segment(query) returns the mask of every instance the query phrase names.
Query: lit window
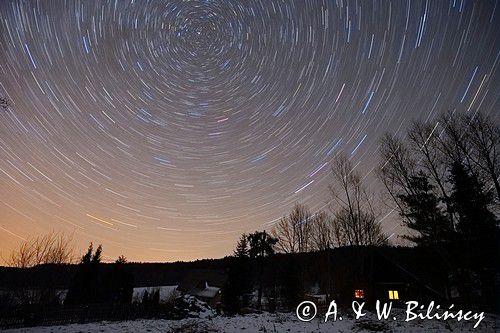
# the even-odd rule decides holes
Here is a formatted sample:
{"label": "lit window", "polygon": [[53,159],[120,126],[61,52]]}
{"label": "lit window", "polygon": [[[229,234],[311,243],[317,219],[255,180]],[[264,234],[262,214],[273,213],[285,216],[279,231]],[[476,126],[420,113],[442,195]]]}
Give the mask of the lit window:
{"label": "lit window", "polygon": [[355,298],[361,299],[364,298],[364,290],[362,289],[356,289],[355,292]]}
{"label": "lit window", "polygon": [[389,290],[389,299],[394,300],[392,299],[397,300],[399,299],[399,294],[397,290]]}

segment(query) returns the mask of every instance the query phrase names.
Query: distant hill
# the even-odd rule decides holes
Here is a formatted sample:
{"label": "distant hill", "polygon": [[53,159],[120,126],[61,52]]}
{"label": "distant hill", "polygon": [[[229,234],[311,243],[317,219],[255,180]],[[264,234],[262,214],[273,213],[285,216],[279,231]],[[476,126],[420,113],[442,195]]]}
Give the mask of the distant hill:
{"label": "distant hill", "polygon": [[[264,273],[265,283],[271,284],[285,277],[290,266],[300,267],[303,272],[302,279],[305,285],[323,282],[327,267],[327,257],[330,261],[331,276],[338,281],[349,279],[347,272],[356,275],[362,274],[367,266],[367,254],[377,253],[377,257],[383,256],[393,265],[397,266],[415,278],[436,289],[442,291],[446,275],[434,253],[422,249],[403,247],[344,247],[331,250],[329,254],[325,252],[316,252],[293,254],[278,254],[268,260]],[[126,263],[126,269],[134,275],[134,286],[139,287],[168,285],[179,285],[191,275],[204,276],[219,276],[227,272],[233,260],[232,256],[220,259],[209,259],[190,262],[158,263]],[[32,288],[42,288],[67,289],[77,269],[77,265],[42,265],[25,269],[6,267],[0,267],[0,289],[11,289],[29,285]],[[381,265],[374,261],[375,265],[372,269],[376,273],[382,270]],[[109,269],[115,264],[102,264],[103,271]],[[250,270],[254,274],[259,269],[255,268]]]}
{"label": "distant hill", "polygon": [[[135,287],[166,285],[177,285],[191,272],[195,270],[224,270],[226,259],[208,259],[189,262],[159,263],[127,263],[126,267],[134,276],[134,283]],[[0,289],[10,289],[20,287],[27,284],[34,288],[44,288],[48,287],[58,289],[67,289],[72,279],[76,273],[78,265],[54,265],[48,264],[25,269],[0,266]],[[110,269],[114,264],[102,263],[102,270]]]}

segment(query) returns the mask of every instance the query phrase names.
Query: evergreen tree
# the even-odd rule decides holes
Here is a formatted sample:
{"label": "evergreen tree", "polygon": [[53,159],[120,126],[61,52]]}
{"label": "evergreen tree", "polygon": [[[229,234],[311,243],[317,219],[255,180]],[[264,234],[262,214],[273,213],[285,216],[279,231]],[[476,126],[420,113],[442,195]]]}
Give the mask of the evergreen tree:
{"label": "evergreen tree", "polygon": [[100,263],[102,258],[101,259],[102,251],[102,245],[99,245],[94,254],[92,258],[92,263],[94,264],[98,264]]}
{"label": "evergreen tree", "polygon": [[87,251],[85,255],[84,254],[82,258],[80,261],[81,264],[90,264],[92,260],[93,252],[93,244],[91,241]]}
{"label": "evergreen tree", "polygon": [[263,258],[274,254],[275,252],[274,247],[278,240],[270,235],[265,231],[257,231],[247,236],[250,248],[248,253],[251,258]]}
{"label": "evergreen tree", "polygon": [[238,242],[237,241],[236,249],[233,251],[234,255],[235,256],[241,258],[245,258],[249,256],[248,241],[247,235],[245,233],[243,234],[242,234]]}
{"label": "evergreen tree", "polygon": [[446,216],[442,211],[440,207],[440,199],[435,195],[434,188],[429,182],[427,175],[421,172],[410,178],[410,188],[412,192],[397,196],[405,207],[403,215],[406,219],[406,226],[418,233],[417,235],[408,235],[404,237],[421,246],[437,246],[447,241],[451,234],[449,222]]}
{"label": "evergreen tree", "polygon": [[450,181],[453,187],[453,191],[451,195],[452,206],[459,218],[457,228],[460,234],[475,241],[483,241],[489,239],[495,233],[498,221],[489,208],[493,203],[493,197],[491,191],[484,190],[484,185],[480,182],[476,176],[467,172],[463,164],[456,162],[452,166],[450,172]]}
{"label": "evergreen tree", "polygon": [[222,304],[223,302],[225,312],[229,314],[234,314],[239,312],[242,305],[241,300],[244,294],[248,293],[251,289],[251,276],[249,266],[249,258],[248,237],[246,234],[242,234],[236,245],[234,252],[233,250],[234,257],[228,259],[228,264],[227,268],[228,278],[222,294]]}
{"label": "evergreen tree", "polygon": [[120,256],[113,265],[110,265],[109,269],[105,271],[103,278],[103,288],[104,294],[103,301],[113,303],[131,303],[133,294],[134,277],[133,274],[128,271],[126,265],[126,259],[124,256]]}
{"label": "evergreen tree", "polygon": [[76,274],[69,288],[65,303],[68,304],[81,304],[101,302],[105,298],[100,267],[102,248],[100,244],[94,253],[93,250],[93,243],[90,244],[86,253],[81,260]]}
{"label": "evergreen tree", "polygon": [[261,310],[261,306],[263,287],[263,274],[264,270],[265,258],[271,256],[275,253],[274,247],[278,241],[277,239],[271,236],[265,231],[257,231],[247,236],[250,246],[249,251],[249,255],[252,259],[256,260],[259,268],[259,278],[258,291],[257,308]]}
{"label": "evergreen tree", "polygon": [[[498,220],[489,208],[493,203],[493,195],[491,191],[485,190],[484,186],[477,176],[467,171],[463,164],[456,162],[451,167],[449,180],[452,185],[452,193],[450,197],[451,205],[458,217],[457,229],[458,235],[458,240],[455,251],[458,264],[460,269],[456,274],[456,278],[463,301],[469,304],[473,301],[477,302],[478,290],[481,290],[482,301],[486,304],[494,304],[495,300],[494,280],[495,272],[498,268],[498,263],[496,257],[498,250],[499,231],[498,226]],[[478,278],[481,283],[474,283]]]}
{"label": "evergreen tree", "polygon": [[127,260],[125,256],[121,255],[120,255],[115,262],[117,264],[126,264],[127,262]]}

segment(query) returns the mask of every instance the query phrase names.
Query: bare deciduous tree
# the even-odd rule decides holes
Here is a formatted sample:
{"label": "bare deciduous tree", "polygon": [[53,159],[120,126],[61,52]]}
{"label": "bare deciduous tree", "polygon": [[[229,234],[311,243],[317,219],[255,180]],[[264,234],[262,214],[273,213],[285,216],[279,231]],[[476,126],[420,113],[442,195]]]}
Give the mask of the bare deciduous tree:
{"label": "bare deciduous tree", "polygon": [[13,267],[26,268],[42,264],[62,264],[71,263],[75,260],[73,240],[72,236],[67,236],[61,233],[52,232],[44,236],[40,236],[30,239],[22,244],[17,250],[12,251],[10,257],[7,261],[8,265]]}
{"label": "bare deciduous tree", "polygon": [[320,211],[314,215],[312,221],[312,246],[314,250],[322,251],[329,249],[333,246],[333,222],[331,217],[324,211]]}
{"label": "bare deciduous tree", "polygon": [[[66,264],[74,262],[75,258],[74,253],[74,246],[72,236],[67,236],[61,233],[52,232],[44,236],[40,236],[32,238],[23,243],[17,250],[13,250],[10,256],[6,261],[9,266],[21,268],[28,268],[44,264]],[[36,275],[25,274],[19,282],[20,287],[12,290],[13,304],[54,304],[61,301],[61,295],[59,291],[51,287],[41,287]]]}
{"label": "bare deciduous tree", "polygon": [[376,220],[377,216],[372,203],[373,198],[369,196],[366,189],[363,185],[360,175],[355,171],[351,162],[347,157],[343,155],[334,160],[331,170],[334,177],[334,183],[330,185],[330,194],[332,199],[330,207],[334,217],[333,222],[333,236],[338,246],[357,245],[381,245],[386,243],[386,238],[382,232],[381,228]]}
{"label": "bare deciduous tree", "polygon": [[444,129],[441,144],[448,158],[448,165],[458,162],[467,166],[469,171],[487,184],[494,188],[496,193],[497,201],[500,201],[500,126],[498,122],[489,117],[478,112],[474,114],[459,114],[447,113],[441,119]]}
{"label": "bare deciduous tree", "polygon": [[438,122],[435,124],[418,122],[414,122],[408,131],[408,136],[410,148],[416,158],[414,169],[418,168],[422,172],[429,177],[429,183],[435,187],[436,197],[443,198],[443,203],[447,212],[450,230],[454,230],[455,223],[453,210],[450,205],[450,193],[451,189],[447,186],[448,168],[446,161],[446,156],[439,147],[442,141],[442,137]]}
{"label": "bare deciduous tree", "polygon": [[449,181],[451,166],[458,164],[463,165],[468,173],[476,177],[485,184],[485,188],[495,190],[496,201],[492,204],[498,212],[500,200],[500,125],[492,119],[480,113],[466,113],[448,112],[434,122],[415,121],[409,128],[404,139],[399,139],[392,135],[387,134],[381,139],[380,153],[383,161],[379,171],[381,179],[405,224],[410,227],[414,221],[414,213],[408,205],[403,202],[403,198],[417,198],[422,195],[415,187],[414,178],[426,176],[429,187],[427,195],[437,198],[436,212],[443,209],[449,226],[447,227],[450,232],[455,232],[458,221],[458,217],[451,205],[450,195],[453,189]]}
{"label": "bare deciduous tree", "polygon": [[287,253],[306,252],[310,250],[311,246],[311,235],[312,231],[311,218],[311,214],[305,206],[300,204],[295,204],[291,212],[288,216],[284,216],[274,227],[271,232],[272,236],[278,239],[276,247],[279,252]]}
{"label": "bare deciduous tree", "polygon": [[[405,225],[409,228],[407,237],[417,239],[421,231],[414,229],[415,223],[415,216],[414,205],[409,205],[408,200],[412,198],[421,198],[424,193],[431,198],[448,198],[447,171],[445,166],[443,166],[444,154],[435,151],[441,138],[435,136],[437,132],[436,127],[432,127],[415,122],[410,128],[408,134],[408,141],[404,142],[392,135],[388,134],[384,135],[381,141],[380,151],[383,162],[379,169],[379,176],[397,210]],[[430,216],[440,211],[439,207],[426,208],[428,215],[427,221],[442,221],[436,216]],[[454,223],[452,210],[445,199],[445,208],[448,213],[447,217],[452,231]],[[417,180],[427,178],[428,186],[425,190],[416,186]],[[428,240],[433,244],[438,240]],[[428,227],[433,230],[433,225]]]}
{"label": "bare deciduous tree", "polygon": [[381,142],[380,151],[383,163],[379,169],[380,177],[390,196],[398,206],[399,210],[403,210],[397,197],[399,194],[403,193],[408,195],[412,194],[412,189],[409,185],[411,182],[411,177],[416,173],[415,170],[416,161],[412,157],[411,153],[406,145],[393,135],[387,134],[382,137]]}
{"label": "bare deciduous tree", "polygon": [[470,128],[469,135],[474,148],[472,156],[473,162],[484,172],[489,175],[490,180],[493,184],[497,194],[497,200],[500,201],[500,184],[499,180],[500,176],[500,126],[498,122],[496,122],[480,113],[470,120]]}

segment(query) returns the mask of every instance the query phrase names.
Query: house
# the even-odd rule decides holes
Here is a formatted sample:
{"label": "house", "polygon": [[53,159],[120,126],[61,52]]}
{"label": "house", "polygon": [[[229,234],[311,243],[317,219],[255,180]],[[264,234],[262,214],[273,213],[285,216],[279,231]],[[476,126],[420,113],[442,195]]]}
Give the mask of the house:
{"label": "house", "polygon": [[208,304],[213,308],[217,307],[221,300],[221,288],[209,286],[207,282],[205,280],[205,286],[203,286],[196,291],[197,290],[192,290],[192,295]]}
{"label": "house", "polygon": [[185,294],[193,296],[205,302],[213,308],[217,308],[221,301],[222,292],[221,290],[227,279],[226,273],[222,270],[212,269],[200,269],[189,272],[176,289],[182,294],[185,295]]}
{"label": "house", "polygon": [[418,274],[419,270],[415,265],[417,260],[415,251],[412,256],[396,255],[391,251],[385,253],[383,249],[373,248],[359,248],[350,250],[344,254],[344,261],[337,257],[335,271],[333,275],[333,297],[347,302],[354,301],[367,301],[373,306],[378,299],[382,302],[392,302],[397,306],[409,300],[424,301],[432,300],[446,302],[446,296],[442,284],[438,287],[427,278]]}

